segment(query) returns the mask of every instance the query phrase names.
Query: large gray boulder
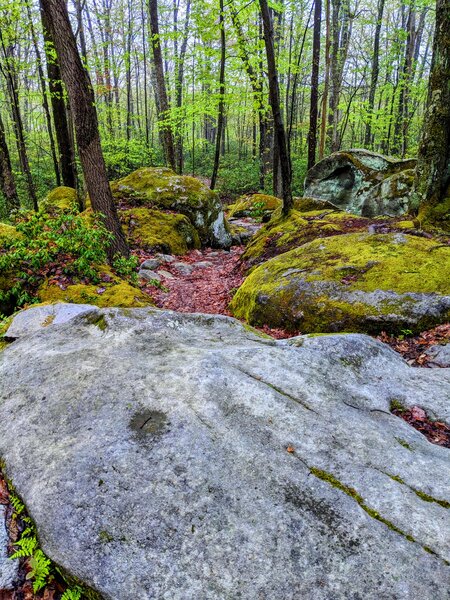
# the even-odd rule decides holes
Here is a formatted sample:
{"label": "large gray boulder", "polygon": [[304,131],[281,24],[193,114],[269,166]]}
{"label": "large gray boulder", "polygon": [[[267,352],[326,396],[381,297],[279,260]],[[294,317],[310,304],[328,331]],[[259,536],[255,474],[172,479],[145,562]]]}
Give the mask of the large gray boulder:
{"label": "large gray boulder", "polygon": [[450,582],[450,510],[449,450],[432,444],[389,410],[391,401],[418,404],[440,419],[450,421],[450,370],[413,369],[388,347],[363,335],[298,337],[282,343],[260,337],[231,318],[205,315],[186,315],[147,309],[104,309],[101,329],[86,314],[20,338],[0,354],[0,452],[10,477],[36,523],[42,548],[53,560],[110,599],[216,600],[221,599],[312,600],[447,599]]}
{"label": "large gray boulder", "polygon": [[329,201],[337,207],[355,214],[371,217],[379,215],[396,216],[406,213],[409,209],[409,196],[414,177],[415,159],[399,160],[388,157],[367,150],[353,149],[351,150],[335,152],[318,163],[308,171],[305,183],[305,196],[310,196]]}

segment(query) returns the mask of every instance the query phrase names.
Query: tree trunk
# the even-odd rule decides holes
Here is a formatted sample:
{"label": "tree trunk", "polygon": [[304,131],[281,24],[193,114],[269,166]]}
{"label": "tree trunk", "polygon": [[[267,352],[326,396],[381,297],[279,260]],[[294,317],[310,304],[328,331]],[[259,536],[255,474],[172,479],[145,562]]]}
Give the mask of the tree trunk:
{"label": "tree trunk", "polygon": [[313,56],[312,61],[311,84],[310,111],[310,121],[308,137],[308,169],[315,165],[317,138],[318,108],[318,96],[319,92],[318,87],[320,59],[320,43],[321,15],[322,9],[321,0],[315,0],[313,38]]}
{"label": "tree trunk", "polygon": [[6,80],[7,87],[16,134],[18,150],[22,171],[26,179],[28,192],[33,204],[34,211],[38,211],[38,203],[34,184],[31,173],[25,139],[25,134],[19,100],[17,85],[17,77],[13,69],[12,62],[12,50],[5,47],[4,39],[0,27],[0,42],[4,59],[4,65],[0,64],[0,68]]}
{"label": "tree trunk", "polygon": [[269,97],[273,115],[275,134],[281,170],[283,207],[282,209],[285,216],[289,213],[293,205],[292,190],[292,179],[291,162],[288,147],[287,138],[281,112],[281,104],[277,70],[276,65],[274,47],[273,25],[268,5],[267,0],[259,0],[260,7],[262,18],[267,59],[269,83]]}
{"label": "tree trunk", "polygon": [[119,221],[108,180],[104,158],[101,149],[97,113],[94,102],[94,96],[90,79],[87,72],[83,67],[69,19],[65,0],[41,0],[41,5],[54,41],[57,54],[60,63],[62,78],[67,88],[73,113],[79,154],[88,193],[90,197],[93,210],[103,214],[106,228],[112,233],[113,239],[108,249],[108,256],[111,261],[117,253],[128,256],[129,252]]}
{"label": "tree trunk", "polygon": [[4,125],[0,114],[0,188],[5,198],[7,215],[9,214],[14,210],[20,208],[20,204],[16,189],[15,182],[12,170],[9,152],[6,140]]}
{"label": "tree trunk", "polygon": [[449,171],[450,157],[450,40],[448,24],[450,20],[450,0],[437,0],[436,7],[436,22],[432,62],[428,90],[427,105],[419,150],[415,183],[412,199],[416,206],[421,208],[420,214],[425,221],[450,224]]}
{"label": "tree trunk", "polygon": [[151,37],[151,41],[156,82],[156,87],[155,92],[158,99],[157,106],[159,106],[158,117],[159,124],[165,157],[167,162],[172,169],[176,171],[175,149],[174,138],[172,128],[170,124],[166,122],[170,116],[169,112],[170,110],[164,74],[163,60],[161,48],[159,29],[158,8],[157,0],[149,0],[149,10]]}
{"label": "tree trunk", "polygon": [[373,50],[371,74],[371,79],[368,103],[368,119],[365,131],[364,144],[367,148],[372,145],[372,133],[373,115],[375,100],[375,96],[379,74],[379,57],[380,37],[384,8],[385,0],[378,0],[378,8]]}
{"label": "tree trunk", "polygon": [[33,22],[33,18],[30,5],[27,1],[27,12],[30,26],[30,30],[36,57],[38,72],[42,95],[42,102],[48,133],[52,158],[57,186],[61,186],[61,180],[60,169],[56,151],[49,106],[47,94],[47,87],[43,71],[41,55]]}
{"label": "tree trunk", "polygon": [[219,166],[221,145],[224,123],[225,101],[225,71],[226,47],[224,17],[224,0],[219,0],[219,23],[221,43],[221,56],[219,82],[219,90],[220,98],[219,102],[216,141],[215,154],[213,170],[211,180],[210,189],[214,190],[216,183]]}
{"label": "tree trunk", "polygon": [[63,85],[62,85],[60,68],[57,57],[54,56],[53,50],[55,46],[50,31],[44,11],[41,9],[41,17],[44,35],[47,67],[47,71],[55,132],[57,142],[62,181],[64,185],[68,187],[77,188],[77,178],[74,146],[70,135]]}

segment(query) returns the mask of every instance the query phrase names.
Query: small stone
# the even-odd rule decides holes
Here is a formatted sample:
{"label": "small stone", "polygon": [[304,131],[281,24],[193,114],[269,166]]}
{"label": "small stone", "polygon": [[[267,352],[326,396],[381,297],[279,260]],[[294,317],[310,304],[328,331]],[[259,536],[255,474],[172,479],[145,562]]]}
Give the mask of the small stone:
{"label": "small stone", "polygon": [[165,270],[161,269],[160,270],[158,273],[164,278],[167,279],[175,279],[175,276],[171,273]]}
{"label": "small stone", "polygon": [[173,263],[173,267],[174,267],[183,275],[190,275],[194,269],[195,268],[191,265],[186,263],[178,262],[180,263]]}
{"label": "small stone", "polygon": [[140,277],[148,281],[155,281],[160,282],[162,278],[157,272],[147,269],[141,269],[138,274],[139,276]]}
{"label": "small stone", "polygon": [[175,261],[176,260],[174,256],[167,254],[158,254],[154,257],[160,260],[160,264],[162,262],[171,263]]}
{"label": "small stone", "polygon": [[157,258],[151,258],[153,259],[148,259],[143,262],[140,266],[141,271],[142,270],[152,270],[156,269],[160,266],[161,262],[161,260]]}
{"label": "small stone", "polygon": [[212,263],[208,261],[203,261],[195,263],[195,268],[205,269],[213,266],[213,263]]}

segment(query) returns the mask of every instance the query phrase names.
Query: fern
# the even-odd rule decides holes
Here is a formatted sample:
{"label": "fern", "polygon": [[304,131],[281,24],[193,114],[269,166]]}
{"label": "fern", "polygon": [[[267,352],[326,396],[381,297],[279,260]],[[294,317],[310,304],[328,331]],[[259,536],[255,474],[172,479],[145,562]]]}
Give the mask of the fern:
{"label": "fern", "polygon": [[15,513],[16,516],[18,516],[24,511],[25,507],[21,500],[20,501],[19,497],[12,493],[10,493],[9,499],[12,506],[13,506]]}
{"label": "fern", "polygon": [[22,536],[21,539],[15,542],[14,546],[20,548],[11,555],[11,559],[14,559],[24,557],[28,557],[32,556],[36,549],[37,545],[37,540],[35,536],[30,536]]}
{"label": "fern", "polygon": [[61,600],[80,600],[81,598],[82,593],[81,589],[77,586],[73,588],[68,588],[64,593],[61,598]]}
{"label": "fern", "polygon": [[40,549],[37,549],[29,561],[31,569],[27,574],[26,579],[33,579],[33,590],[35,594],[46,585],[48,577],[50,574],[51,562]]}

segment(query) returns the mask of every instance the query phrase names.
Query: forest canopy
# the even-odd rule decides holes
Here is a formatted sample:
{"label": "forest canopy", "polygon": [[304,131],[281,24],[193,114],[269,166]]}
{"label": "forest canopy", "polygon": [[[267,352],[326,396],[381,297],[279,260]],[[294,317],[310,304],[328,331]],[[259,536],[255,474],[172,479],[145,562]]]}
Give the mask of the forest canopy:
{"label": "forest canopy", "polygon": [[[262,190],[279,193],[280,184],[274,171],[273,133],[260,3],[234,0],[225,3],[222,12],[218,0],[150,0],[76,0],[67,6],[80,55],[90,74],[98,116],[102,145],[109,179],[120,177],[143,165],[172,164],[179,171],[211,178],[216,148],[219,112],[223,115],[217,187],[227,195]],[[315,142],[316,160],[341,148],[362,147],[398,157],[414,157],[418,152],[427,97],[427,86],[432,54],[435,8],[432,0],[394,1],[329,0],[322,2],[287,0],[270,4],[282,115],[292,158],[293,192],[300,196],[307,167],[311,116],[316,110]],[[29,206],[60,182],[72,187],[80,169],[73,147],[73,118],[59,71],[55,51],[37,1],[1,1],[0,6],[1,29],[0,50],[0,124],[9,152],[21,205]],[[172,157],[165,157],[162,142],[169,131],[172,138]],[[316,95],[316,107],[310,102],[312,93]],[[160,63],[155,58],[155,48],[160,54]],[[225,73],[221,82],[221,62]]]}

